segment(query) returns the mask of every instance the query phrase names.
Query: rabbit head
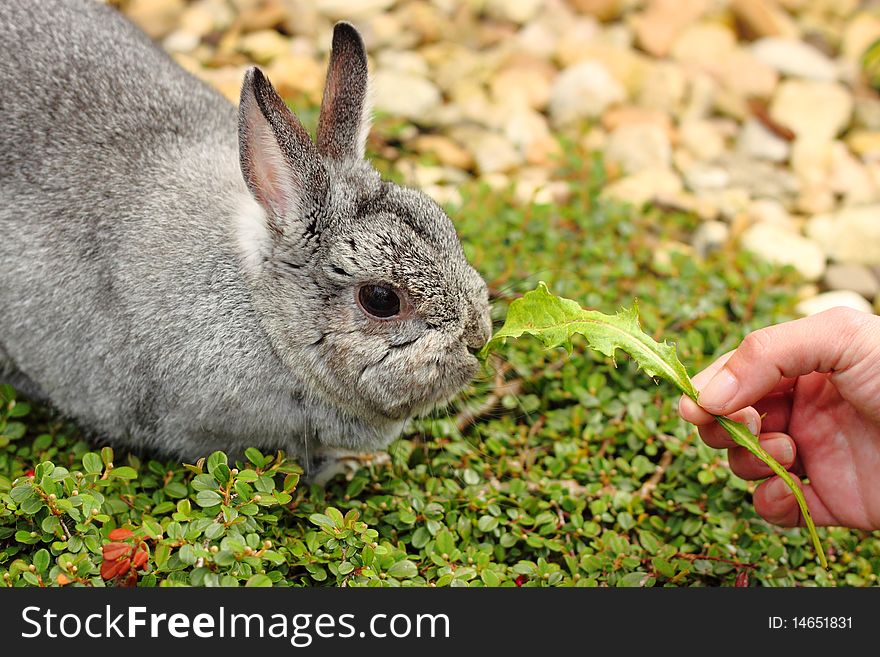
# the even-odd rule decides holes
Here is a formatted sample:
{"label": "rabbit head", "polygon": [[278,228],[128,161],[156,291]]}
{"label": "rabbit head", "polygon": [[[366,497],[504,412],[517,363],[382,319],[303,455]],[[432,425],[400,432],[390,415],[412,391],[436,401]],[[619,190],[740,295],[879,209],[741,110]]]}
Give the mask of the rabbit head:
{"label": "rabbit head", "polygon": [[400,421],[447,401],[473,377],[478,367],[474,354],[488,339],[491,327],[486,284],[466,260],[451,220],[436,203],[422,193],[384,181],[363,157],[369,125],[367,55],[358,31],[345,22],[336,25],[315,144],[259,69],[251,69],[244,78],[239,113],[239,143],[242,174],[254,201],[241,211],[237,227],[238,244],[246,277],[263,326],[283,363],[300,379],[311,398],[360,419],[377,424]]}

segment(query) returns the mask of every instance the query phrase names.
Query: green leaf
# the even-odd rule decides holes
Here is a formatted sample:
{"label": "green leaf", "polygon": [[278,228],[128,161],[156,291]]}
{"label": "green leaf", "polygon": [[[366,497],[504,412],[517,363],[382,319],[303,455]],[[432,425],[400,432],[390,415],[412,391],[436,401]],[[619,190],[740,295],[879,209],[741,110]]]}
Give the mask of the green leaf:
{"label": "green leaf", "polygon": [[402,560],[394,563],[388,570],[388,575],[400,579],[410,579],[418,575],[418,568],[414,562],[407,560]]}
{"label": "green leaf", "polygon": [[32,562],[36,569],[41,573],[45,573],[49,566],[50,560],[49,552],[45,549],[40,549],[34,554]]}
{"label": "green leaf", "polygon": [[[685,395],[697,402],[698,395],[685,368],[678,358],[674,345],[657,342],[642,331],[639,325],[637,306],[622,310],[613,317],[596,311],[583,309],[574,301],[552,295],[544,283],[540,282],[537,288],[511,303],[505,323],[479,353],[484,358],[509,338],[517,338],[527,334],[539,338],[547,348],[562,346],[570,347],[572,337],[576,334],[584,335],[590,347],[613,359],[618,348],[628,353],[648,375],[665,379],[674,385]],[[738,445],[742,446],[770,467],[773,472],[782,478],[794,493],[820,562],[827,569],[827,561],[813,521],[802,492],[790,474],[761,447],[758,440],[745,425],[723,417],[715,416],[718,422]]]}
{"label": "green leaf", "polygon": [[266,459],[258,449],[253,447],[251,447],[246,449],[244,453],[246,458],[254,465],[259,468],[263,468],[266,464]]}
{"label": "green leaf", "polygon": [[596,311],[583,309],[574,301],[552,295],[544,283],[540,282],[537,288],[511,304],[504,324],[481,351],[481,356],[485,357],[509,338],[518,338],[525,334],[536,336],[548,347],[570,346],[572,337],[576,334],[584,335],[591,348],[613,359],[618,348],[631,355],[648,375],[666,379],[694,399],[697,394],[684,367],[677,357],[674,345],[658,343],[642,331],[639,325],[637,306],[622,310],[613,317]]}
{"label": "green leaf", "polygon": [[209,490],[203,490],[198,492],[195,499],[196,503],[203,507],[209,507],[217,505],[221,503],[223,499],[217,492]]}
{"label": "green leaf", "polygon": [[245,585],[247,587],[272,587],[273,584],[271,579],[267,575],[263,574],[257,574],[250,577],[247,581]]}
{"label": "green leaf", "polygon": [[100,474],[103,470],[104,465],[99,455],[92,452],[87,452],[82,458],[83,467],[86,474]]}
{"label": "green leaf", "polygon": [[115,468],[110,471],[109,476],[111,477],[123,479],[133,479],[137,478],[137,472],[133,468],[126,466]]}

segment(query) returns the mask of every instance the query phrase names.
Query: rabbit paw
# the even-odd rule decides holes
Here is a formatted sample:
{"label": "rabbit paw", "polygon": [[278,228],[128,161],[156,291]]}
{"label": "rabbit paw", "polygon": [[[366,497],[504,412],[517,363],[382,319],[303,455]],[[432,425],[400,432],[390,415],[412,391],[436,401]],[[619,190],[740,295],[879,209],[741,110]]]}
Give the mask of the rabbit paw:
{"label": "rabbit paw", "polygon": [[380,465],[390,462],[390,458],[387,452],[362,453],[339,449],[323,451],[311,461],[305,478],[309,484],[315,484],[323,487],[337,475],[344,474],[346,480],[351,480],[357,471],[362,468]]}

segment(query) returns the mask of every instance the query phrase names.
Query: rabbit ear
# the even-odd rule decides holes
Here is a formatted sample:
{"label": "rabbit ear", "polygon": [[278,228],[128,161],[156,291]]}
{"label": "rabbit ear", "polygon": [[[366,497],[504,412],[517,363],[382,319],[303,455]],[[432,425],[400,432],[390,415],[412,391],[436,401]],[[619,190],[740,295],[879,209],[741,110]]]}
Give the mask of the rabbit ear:
{"label": "rabbit ear", "polygon": [[283,234],[283,223],[293,218],[302,220],[310,216],[314,217],[325,201],[328,191],[328,177],[319,154],[305,128],[286,106],[268,80],[258,68],[251,68],[246,74],[243,82],[239,112],[239,151],[241,168],[246,184],[257,201],[266,211],[270,226],[276,233]]}
{"label": "rabbit ear", "polygon": [[321,154],[334,159],[360,159],[364,158],[365,144],[370,125],[370,109],[367,102],[368,88],[367,54],[362,40],[356,29],[346,21],[335,24],[331,53],[317,131],[317,146]]}

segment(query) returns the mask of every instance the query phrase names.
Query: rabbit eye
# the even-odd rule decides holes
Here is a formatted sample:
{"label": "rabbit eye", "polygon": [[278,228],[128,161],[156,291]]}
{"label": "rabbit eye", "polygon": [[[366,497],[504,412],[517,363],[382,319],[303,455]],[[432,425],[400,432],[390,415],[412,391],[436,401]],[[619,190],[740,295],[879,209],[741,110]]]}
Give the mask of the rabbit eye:
{"label": "rabbit eye", "polygon": [[363,285],[358,292],[358,300],[361,307],[366,313],[377,318],[387,319],[399,314],[401,306],[400,297],[391,287],[382,285]]}

